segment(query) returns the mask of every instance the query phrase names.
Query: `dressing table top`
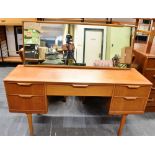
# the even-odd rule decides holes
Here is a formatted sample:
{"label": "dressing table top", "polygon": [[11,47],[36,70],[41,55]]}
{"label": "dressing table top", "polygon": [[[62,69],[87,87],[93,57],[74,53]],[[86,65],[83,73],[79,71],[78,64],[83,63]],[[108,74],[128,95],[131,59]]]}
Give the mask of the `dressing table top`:
{"label": "dressing table top", "polygon": [[106,69],[89,69],[69,68],[61,68],[45,67],[39,67],[19,65],[3,80],[6,81],[11,81],[32,82],[40,82],[61,83],[77,83],[98,84],[140,84],[151,85],[151,82],[146,79],[146,78],[133,68],[129,69],[130,70]]}

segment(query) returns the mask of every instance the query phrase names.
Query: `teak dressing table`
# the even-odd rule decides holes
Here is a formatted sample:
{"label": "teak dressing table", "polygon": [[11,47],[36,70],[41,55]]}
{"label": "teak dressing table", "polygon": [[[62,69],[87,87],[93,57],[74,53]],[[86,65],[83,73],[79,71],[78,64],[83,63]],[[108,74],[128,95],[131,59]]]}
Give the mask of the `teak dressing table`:
{"label": "teak dressing table", "polygon": [[15,112],[26,113],[28,121],[30,135],[33,135],[32,114],[44,114],[48,112],[47,96],[97,96],[110,97],[111,99],[108,111],[110,115],[122,115],[122,117],[118,131],[118,135],[122,135],[122,130],[126,120],[127,114],[140,114],[144,113],[146,104],[151,90],[152,83],[150,82],[142,75],[133,68],[128,70],[108,69],[86,69],[80,68],[47,67],[43,66],[43,67],[32,66],[30,67],[22,65],[18,65],[4,80],[5,88],[10,112]]}

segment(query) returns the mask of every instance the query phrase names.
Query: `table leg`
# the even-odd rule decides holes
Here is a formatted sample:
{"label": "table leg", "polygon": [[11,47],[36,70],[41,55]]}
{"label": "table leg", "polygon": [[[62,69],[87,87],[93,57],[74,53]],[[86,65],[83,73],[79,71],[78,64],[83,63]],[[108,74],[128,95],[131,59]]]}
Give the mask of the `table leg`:
{"label": "table leg", "polygon": [[126,114],[122,115],[122,116],[120,124],[117,135],[120,136],[122,135],[122,131],[126,121],[127,114]]}
{"label": "table leg", "polygon": [[32,137],[33,133],[33,129],[32,118],[32,114],[27,114],[26,113],[28,122],[29,128],[29,133]]}
{"label": "table leg", "polygon": [[63,98],[63,102],[66,102],[67,97],[65,95]]}

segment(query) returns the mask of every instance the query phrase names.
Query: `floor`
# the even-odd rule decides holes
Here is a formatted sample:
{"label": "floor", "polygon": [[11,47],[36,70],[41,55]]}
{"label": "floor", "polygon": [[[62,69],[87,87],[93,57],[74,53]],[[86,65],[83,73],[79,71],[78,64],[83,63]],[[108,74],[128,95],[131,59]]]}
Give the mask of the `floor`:
{"label": "floor", "polygon": [[[63,97],[54,97],[52,98],[48,97],[49,105],[49,110],[48,114],[44,115],[33,115],[34,135],[39,136],[116,136],[119,125],[120,120],[120,116],[111,116],[107,115],[105,108],[105,104],[108,99],[104,98],[86,98],[85,104],[82,102],[82,98],[78,97],[67,97],[66,103],[63,101]],[[25,118],[25,114],[15,113],[9,113],[3,83],[3,78],[15,67],[11,67],[5,66],[7,67],[0,67],[0,136],[27,136],[29,135],[26,117]],[[130,115],[127,117],[127,121],[123,131],[123,136],[140,136],[145,135],[151,136],[155,135],[155,113],[146,113],[142,115]]]}

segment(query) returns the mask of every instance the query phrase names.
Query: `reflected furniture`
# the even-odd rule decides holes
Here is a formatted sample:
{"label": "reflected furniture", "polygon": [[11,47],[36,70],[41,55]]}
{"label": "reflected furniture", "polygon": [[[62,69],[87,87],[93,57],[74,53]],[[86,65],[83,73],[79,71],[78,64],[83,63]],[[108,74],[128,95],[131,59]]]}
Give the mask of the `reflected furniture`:
{"label": "reflected furniture", "polygon": [[110,100],[108,108],[108,113],[111,115],[122,115],[122,117],[118,131],[118,135],[122,135],[122,130],[126,120],[127,114],[144,114],[145,108],[151,88],[152,84],[134,68],[128,70],[110,69],[96,68],[90,67],[84,68],[79,66],[74,67],[62,66],[57,67],[51,66],[31,66],[18,65],[4,80],[5,87],[9,109],[10,112],[25,113],[27,116],[29,127],[30,135],[33,135],[32,114],[44,114],[48,113],[48,109],[47,96],[92,96],[109,97]]}
{"label": "reflected furniture", "polygon": [[[146,108],[146,111],[155,112],[155,46],[154,42],[155,30],[155,19],[153,18],[148,18],[148,24],[144,23],[143,24],[139,21],[143,19],[136,19],[136,25],[137,27],[135,33],[136,34],[144,36],[147,38],[146,41],[139,41],[138,39],[134,39],[133,46],[134,62],[132,63],[136,64],[137,68],[147,79],[153,83],[153,85],[151,89],[151,91]],[[143,27],[147,27],[144,30],[141,30],[142,25]],[[146,29],[147,28],[147,31]]]}
{"label": "reflected furniture", "polygon": [[[137,46],[135,46],[134,53],[134,58],[135,56],[134,63],[138,65],[138,71],[144,75],[147,79],[153,83],[153,86],[152,86],[150,95],[148,101],[146,108],[146,111],[151,112],[155,112],[155,53],[146,53],[144,52],[145,48],[146,45],[144,44],[137,44]],[[153,47],[152,45],[153,49],[155,49],[154,46]]]}

